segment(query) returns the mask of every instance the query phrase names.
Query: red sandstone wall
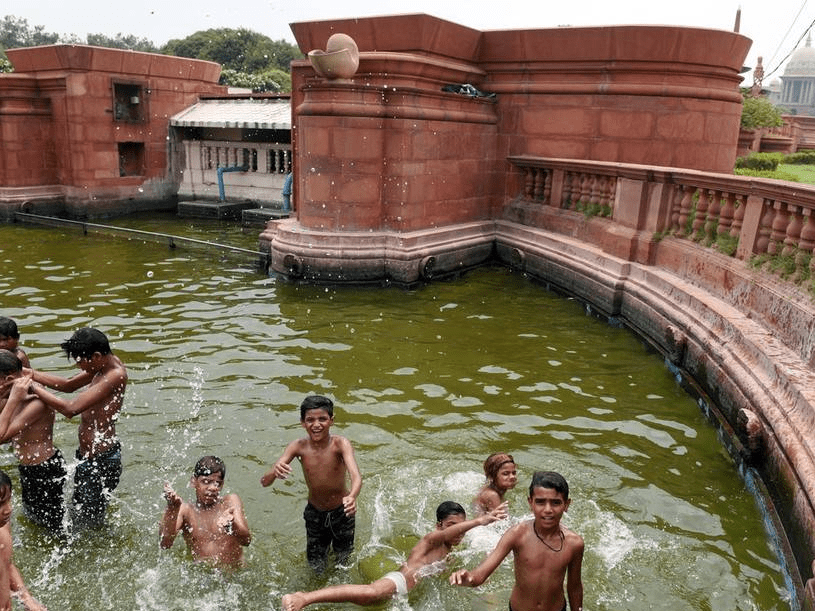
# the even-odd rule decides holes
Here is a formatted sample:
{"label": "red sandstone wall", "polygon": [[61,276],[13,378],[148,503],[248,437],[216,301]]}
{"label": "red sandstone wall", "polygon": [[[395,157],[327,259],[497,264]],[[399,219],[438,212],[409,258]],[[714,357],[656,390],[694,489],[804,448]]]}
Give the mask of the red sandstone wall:
{"label": "red sandstone wall", "polygon": [[57,175],[55,149],[52,139],[53,130],[52,111],[49,100],[40,98],[36,79],[15,75],[10,76],[0,80],[0,142],[3,148],[0,157],[0,185],[17,186],[34,186],[54,183]]}
{"label": "red sandstone wall", "polygon": [[[217,85],[221,66],[212,62],[80,45],[51,45],[42,47],[8,50],[7,55],[15,67],[15,74],[0,76],[0,131],[3,146],[0,155],[0,188],[51,185],[58,185],[72,213],[82,216],[115,211],[123,201],[171,199],[175,192],[168,171],[168,123],[171,116],[194,103],[203,95],[223,93],[224,88]],[[141,88],[141,121],[135,122],[114,119],[114,83],[132,84]],[[120,176],[119,143],[139,143],[143,148],[142,172],[135,176]],[[15,91],[15,83],[27,83],[23,101]],[[10,112],[9,108],[24,108],[25,112]]]}
{"label": "red sandstone wall", "polygon": [[[292,24],[302,52],[324,48],[329,35],[341,32],[353,37],[360,50],[360,65],[355,77],[344,82],[318,78],[305,61],[295,68],[297,93],[293,96],[298,220],[305,227],[322,230],[414,230],[494,217],[511,193],[504,190],[508,155],[527,155],[635,163],[730,173],[736,156],[741,108],[739,71],[751,41],[731,32],[659,26],[631,26],[480,32],[425,15],[401,16]],[[467,83],[497,95],[495,101],[441,92],[442,85]]]}

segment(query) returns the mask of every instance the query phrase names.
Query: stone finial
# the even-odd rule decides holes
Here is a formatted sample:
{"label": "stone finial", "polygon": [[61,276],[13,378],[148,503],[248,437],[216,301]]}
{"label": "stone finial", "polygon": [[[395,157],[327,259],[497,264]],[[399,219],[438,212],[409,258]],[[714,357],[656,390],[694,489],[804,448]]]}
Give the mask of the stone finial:
{"label": "stone finial", "polygon": [[329,79],[348,79],[354,76],[359,65],[359,51],[356,43],[349,35],[341,33],[335,33],[328,39],[325,51],[319,50],[313,50],[308,53],[308,58],[315,71],[319,76]]}
{"label": "stone finial", "polygon": [[738,411],[737,421],[739,437],[743,439],[748,458],[752,461],[759,457],[762,452],[764,443],[764,427],[758,415],[750,409],[743,408]]}
{"label": "stone finial", "polygon": [[666,356],[673,365],[680,366],[684,358],[687,346],[687,335],[679,329],[672,325],[668,325],[665,329],[665,337],[664,335]]}

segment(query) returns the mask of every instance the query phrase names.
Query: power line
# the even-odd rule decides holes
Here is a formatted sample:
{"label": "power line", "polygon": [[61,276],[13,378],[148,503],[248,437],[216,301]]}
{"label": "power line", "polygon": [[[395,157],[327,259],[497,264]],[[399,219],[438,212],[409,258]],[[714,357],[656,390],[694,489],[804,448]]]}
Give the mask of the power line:
{"label": "power line", "polygon": [[766,64],[771,64],[780,50],[783,44],[786,40],[800,16],[802,12],[806,6],[808,0],[803,0],[803,1],[796,15],[792,21],[788,29],[782,38],[773,54]]}
{"label": "power line", "polygon": [[815,19],[807,26],[807,27],[797,41],[790,52],[781,60],[779,62],[777,66],[767,73],[766,73],[764,78],[768,78],[777,71],[790,56],[797,50],[798,46],[804,38],[815,25]]}

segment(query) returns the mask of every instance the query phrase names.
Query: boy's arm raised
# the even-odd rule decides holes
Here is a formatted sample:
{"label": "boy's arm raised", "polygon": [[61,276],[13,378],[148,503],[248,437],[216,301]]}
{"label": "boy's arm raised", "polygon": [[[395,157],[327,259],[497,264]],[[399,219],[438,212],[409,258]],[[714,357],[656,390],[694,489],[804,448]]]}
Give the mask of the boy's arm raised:
{"label": "boy's arm raised", "polygon": [[504,502],[493,510],[487,513],[481,515],[473,519],[463,521],[443,529],[433,531],[427,536],[430,544],[443,543],[451,543],[468,531],[477,526],[487,525],[499,520],[507,517],[507,511],[508,503]]}
{"label": "boy's arm raised", "polygon": [[282,455],[274,465],[261,479],[261,485],[266,488],[273,483],[276,479],[285,479],[291,474],[292,470],[290,463],[298,454],[299,440],[295,440],[287,445]]}
{"label": "boy's arm raised", "polygon": [[5,405],[0,413],[0,443],[5,443],[14,437],[32,423],[39,411],[45,408],[42,401],[33,397],[20,409],[21,403],[25,401],[28,396],[28,389],[31,383],[30,377],[25,376],[15,380]]}
{"label": "boy's arm raised", "polygon": [[242,546],[248,546],[251,541],[251,535],[245,515],[241,499],[237,494],[230,494],[228,497],[229,507],[225,513],[225,517],[226,521],[223,525],[231,536],[234,536]]}
{"label": "boy's arm raised", "polygon": [[63,392],[72,392],[92,382],[93,374],[83,371],[75,375],[70,378],[66,378],[37,370],[31,369],[34,381],[53,389]]}
{"label": "boy's arm raised", "polygon": [[[54,395],[41,386],[33,385],[32,390],[45,404],[69,419],[93,406],[103,403],[109,397],[113,397],[116,393],[123,392],[118,388],[126,381],[117,370],[106,374],[96,383],[80,394],[74,400],[67,400]],[[34,379],[38,379],[35,374]]]}
{"label": "boy's arm raised", "polygon": [[450,577],[449,581],[453,585],[476,587],[484,583],[514,547],[516,538],[521,528],[525,526],[525,522],[512,527],[503,535],[494,549],[482,562],[480,565],[471,571],[464,569],[454,572]]}
{"label": "boy's arm raised", "polygon": [[182,500],[176,492],[170,486],[166,481],[163,495],[167,502],[167,507],[164,512],[160,526],[160,546],[163,550],[171,548],[177,535],[181,528],[183,520],[180,517],[180,509],[182,504]]}

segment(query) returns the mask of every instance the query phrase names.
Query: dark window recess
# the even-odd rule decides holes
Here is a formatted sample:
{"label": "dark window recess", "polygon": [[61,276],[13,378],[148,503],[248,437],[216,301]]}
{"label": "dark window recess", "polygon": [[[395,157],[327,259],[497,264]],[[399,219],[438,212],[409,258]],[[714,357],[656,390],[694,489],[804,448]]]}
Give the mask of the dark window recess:
{"label": "dark window recess", "polygon": [[114,97],[114,120],[118,121],[133,122],[141,122],[144,118],[144,108],[143,87],[137,84],[113,83]]}
{"label": "dark window recess", "polygon": [[144,143],[136,142],[122,142],[118,143],[119,169],[120,176],[140,176],[144,174]]}

